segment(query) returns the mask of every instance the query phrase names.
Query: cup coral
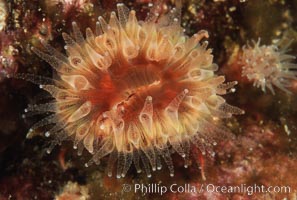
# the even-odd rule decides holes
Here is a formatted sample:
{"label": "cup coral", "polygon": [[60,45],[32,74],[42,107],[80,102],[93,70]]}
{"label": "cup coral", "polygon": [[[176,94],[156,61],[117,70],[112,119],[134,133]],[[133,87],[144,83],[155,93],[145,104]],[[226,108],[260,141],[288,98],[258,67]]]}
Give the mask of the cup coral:
{"label": "cup coral", "polygon": [[5,3],[1,0],[0,1],[0,31],[2,31],[6,26],[6,24],[7,12]]}
{"label": "cup coral", "polygon": [[292,92],[288,89],[292,84],[292,80],[297,80],[297,65],[291,62],[296,58],[294,56],[287,54],[287,47],[279,49],[277,45],[260,45],[260,38],[257,42],[253,41],[253,45],[248,45],[243,47],[243,51],[241,59],[242,69],[242,76],[247,76],[248,80],[253,81],[254,86],[261,88],[263,92],[266,92],[266,87],[275,95],[274,86],[289,94]]}
{"label": "cup coral", "polygon": [[112,176],[113,166],[117,163],[117,178],[124,177],[133,162],[138,172],[144,169],[150,178],[152,170],[161,169],[161,157],[169,167],[170,175],[174,176],[174,169],[171,157],[171,150],[174,150],[185,159],[185,166],[187,166],[189,158],[190,145],[194,143],[198,147],[203,155],[213,153],[210,146],[215,145],[215,139],[226,132],[218,123],[218,119],[230,117],[234,114],[243,114],[242,110],[227,104],[221,96],[232,90],[236,82],[224,83],[224,76],[216,76],[217,65],[213,63],[213,56],[210,49],[207,49],[207,42],[201,42],[202,38],[208,37],[208,33],[203,30],[189,38],[184,33],[179,20],[179,6],[166,15],[158,16],[154,11],[154,7],[145,21],[138,21],[134,10],[130,11],[122,4],[118,4],[118,16],[112,11],[108,24],[103,18],[99,17],[95,35],[90,28],[86,29],[86,39],[81,33],[77,24],[73,21],[73,31],[74,39],[64,32],[63,37],[66,43],[65,49],[67,56],[58,52],[49,45],[43,44],[49,53],[33,48],[34,52],[50,64],[56,70],[56,76],[51,80],[41,80],[37,77],[25,75],[18,75],[39,84],[42,89],[47,91],[53,96],[53,101],[45,104],[29,106],[25,111],[39,114],[48,112],[52,113],[47,117],[33,125],[29,132],[28,137],[34,134],[35,130],[45,126],[50,127],[45,136],[54,138],[48,150],[49,153],[55,145],[70,137],[74,139],[74,149],[78,148],[79,155],[85,147],[93,156],[87,166],[94,162],[98,164],[101,158],[109,155],[108,168],[108,175]]}

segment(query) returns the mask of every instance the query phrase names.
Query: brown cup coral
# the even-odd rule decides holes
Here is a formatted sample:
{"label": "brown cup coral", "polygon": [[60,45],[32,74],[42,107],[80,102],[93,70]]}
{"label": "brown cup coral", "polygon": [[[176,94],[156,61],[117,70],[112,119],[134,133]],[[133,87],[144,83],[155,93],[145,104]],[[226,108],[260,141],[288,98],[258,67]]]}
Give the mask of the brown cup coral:
{"label": "brown cup coral", "polygon": [[253,41],[253,45],[248,45],[243,47],[243,51],[240,62],[242,66],[242,76],[246,76],[248,80],[253,82],[253,85],[259,88],[260,87],[263,92],[266,92],[266,87],[275,95],[274,87],[278,88],[286,93],[291,94],[290,88],[293,80],[297,80],[297,65],[291,62],[296,58],[294,56],[287,54],[287,50],[288,46],[280,50],[277,45],[260,45],[260,39],[258,39],[258,42]]}
{"label": "brown cup coral", "polygon": [[108,23],[100,16],[95,35],[90,29],[86,29],[86,40],[82,35],[76,23],[73,23],[74,40],[68,34],[63,34],[66,45],[67,56],[60,53],[45,43],[48,54],[34,48],[35,53],[49,63],[56,71],[56,76],[51,83],[43,83],[32,76],[31,81],[41,84],[41,88],[49,92],[55,100],[46,104],[29,106],[26,111],[40,113],[49,112],[53,113],[34,125],[29,132],[29,137],[37,128],[54,124],[44,135],[54,137],[52,144],[49,148],[49,153],[56,144],[69,137],[74,138],[74,149],[78,148],[80,154],[84,147],[94,156],[87,166],[93,162],[98,164],[101,158],[109,155],[108,173],[111,177],[114,163],[117,163],[117,178],[124,177],[133,162],[139,173],[143,167],[150,178],[152,170],[161,169],[161,156],[167,164],[172,177],[174,172],[170,149],[174,150],[184,158],[187,166],[191,142],[197,146],[203,154],[212,154],[211,146],[215,144],[215,137],[226,132],[216,125],[219,118],[228,118],[235,114],[241,114],[243,111],[226,103],[220,95],[226,94],[237,82],[225,83],[225,76],[216,76],[217,65],[213,63],[213,56],[207,46],[207,42],[200,43],[201,39],[208,36],[207,31],[201,31],[190,38],[185,35],[178,19],[179,8],[175,9],[167,15],[159,16],[152,12],[145,21],[138,21],[133,10],[129,11],[123,4],[118,4],[118,16],[113,12]]}

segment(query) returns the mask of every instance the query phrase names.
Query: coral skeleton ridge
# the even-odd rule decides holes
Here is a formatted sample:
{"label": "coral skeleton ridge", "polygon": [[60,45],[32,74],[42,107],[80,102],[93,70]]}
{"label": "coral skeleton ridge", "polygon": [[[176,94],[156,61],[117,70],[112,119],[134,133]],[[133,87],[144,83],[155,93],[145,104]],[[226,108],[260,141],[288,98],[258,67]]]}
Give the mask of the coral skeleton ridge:
{"label": "coral skeleton ridge", "polygon": [[185,168],[189,163],[190,145],[196,146],[203,155],[213,155],[212,146],[216,144],[216,139],[225,135],[229,132],[220,126],[218,119],[229,118],[234,114],[243,114],[242,110],[229,104],[220,96],[234,90],[235,82],[224,83],[224,76],[216,76],[217,65],[213,61],[211,50],[207,48],[207,42],[201,40],[208,37],[208,33],[204,29],[191,37],[186,36],[180,24],[180,6],[161,16],[155,14],[153,8],[145,21],[137,20],[135,10],[130,10],[122,4],[118,4],[118,13],[112,12],[108,23],[99,16],[95,34],[90,28],[86,28],[86,38],[82,35],[77,24],[73,21],[73,38],[64,32],[66,56],[47,44],[43,44],[48,53],[32,48],[36,54],[52,66],[56,74],[53,79],[36,77],[32,75],[15,75],[41,85],[42,89],[50,93],[54,99],[46,104],[29,105],[25,111],[32,114],[52,113],[45,118],[33,125],[29,131],[28,137],[33,136],[37,129],[44,127],[47,129],[45,136],[53,139],[48,152],[56,145],[68,138],[73,138],[75,147],[80,155],[84,148],[94,156],[85,166],[94,163],[99,164],[101,158],[109,156],[108,165],[108,176],[112,175],[114,164],[117,178],[124,177],[133,163],[138,173],[144,170],[149,178],[152,170],[161,169],[163,160],[169,168],[170,175],[174,176],[174,170],[171,154],[173,150],[185,159]]}

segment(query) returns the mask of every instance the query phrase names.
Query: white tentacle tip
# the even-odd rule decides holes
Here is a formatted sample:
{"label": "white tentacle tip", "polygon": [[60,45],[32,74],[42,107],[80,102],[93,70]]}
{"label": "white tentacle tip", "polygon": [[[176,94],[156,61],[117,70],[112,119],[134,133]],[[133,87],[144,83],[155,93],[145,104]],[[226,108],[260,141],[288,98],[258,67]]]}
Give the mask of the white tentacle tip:
{"label": "white tentacle tip", "polygon": [[152,96],[147,96],[146,99],[148,101],[152,101],[153,97],[152,99]]}
{"label": "white tentacle tip", "polygon": [[48,131],[46,132],[45,133],[45,137],[49,137],[50,136],[50,132]]}

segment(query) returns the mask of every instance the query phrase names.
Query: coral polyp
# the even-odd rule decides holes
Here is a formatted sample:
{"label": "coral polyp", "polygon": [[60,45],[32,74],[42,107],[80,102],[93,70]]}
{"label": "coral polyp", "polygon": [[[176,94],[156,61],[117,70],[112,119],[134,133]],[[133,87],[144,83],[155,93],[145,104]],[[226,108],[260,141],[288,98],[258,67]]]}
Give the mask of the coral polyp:
{"label": "coral polyp", "polygon": [[52,95],[53,101],[45,104],[29,106],[26,111],[39,114],[48,112],[53,113],[33,126],[29,132],[29,136],[41,127],[52,125],[45,135],[53,138],[52,145],[48,148],[49,153],[55,145],[70,137],[74,139],[74,148],[81,152],[85,147],[93,156],[86,166],[94,162],[98,164],[103,157],[109,156],[108,167],[108,175],[112,175],[114,165],[117,165],[116,173],[118,178],[124,177],[133,163],[137,172],[141,172],[143,167],[150,178],[152,170],[161,169],[162,157],[169,168],[170,176],[174,176],[174,169],[171,155],[172,149],[185,159],[185,166],[188,166],[190,148],[191,144],[197,145],[203,155],[213,153],[211,149],[217,138],[228,132],[219,125],[219,119],[228,118],[235,114],[243,114],[242,110],[227,104],[221,96],[232,90],[236,82],[224,83],[224,76],[216,76],[217,65],[213,63],[213,57],[211,49],[207,49],[207,42],[201,42],[202,38],[208,38],[208,33],[203,30],[189,38],[184,33],[179,20],[179,8],[174,9],[169,14],[161,16],[150,14],[145,21],[138,21],[134,10],[130,11],[122,4],[118,4],[118,16],[112,11],[108,24],[101,16],[98,20],[95,35],[90,28],[86,29],[86,39],[82,35],[77,24],[73,23],[73,38],[64,32],[63,37],[66,43],[65,49],[68,56],[58,52],[49,45],[43,44],[49,53],[33,48],[34,52],[50,64],[56,70],[56,76],[51,82],[43,83],[32,76],[32,82],[41,83],[40,87]]}
{"label": "coral polyp", "polygon": [[6,6],[2,0],[0,0],[0,31],[1,31],[5,28],[6,24],[7,13]]}
{"label": "coral polyp", "polygon": [[55,8],[60,5],[62,8],[64,14],[67,14],[73,11],[82,12],[87,12],[91,7],[92,9],[93,5],[90,0],[46,0],[45,2],[49,7],[54,8]]}
{"label": "coral polyp", "polygon": [[290,88],[293,80],[297,80],[297,65],[291,62],[296,58],[294,56],[287,54],[287,47],[281,49],[276,45],[260,45],[260,38],[257,42],[253,41],[253,45],[248,45],[243,47],[243,51],[241,59],[242,69],[242,76],[248,77],[248,80],[252,81],[254,86],[260,87],[263,92],[266,92],[266,87],[275,95],[274,87],[278,88],[286,93],[291,94]]}

